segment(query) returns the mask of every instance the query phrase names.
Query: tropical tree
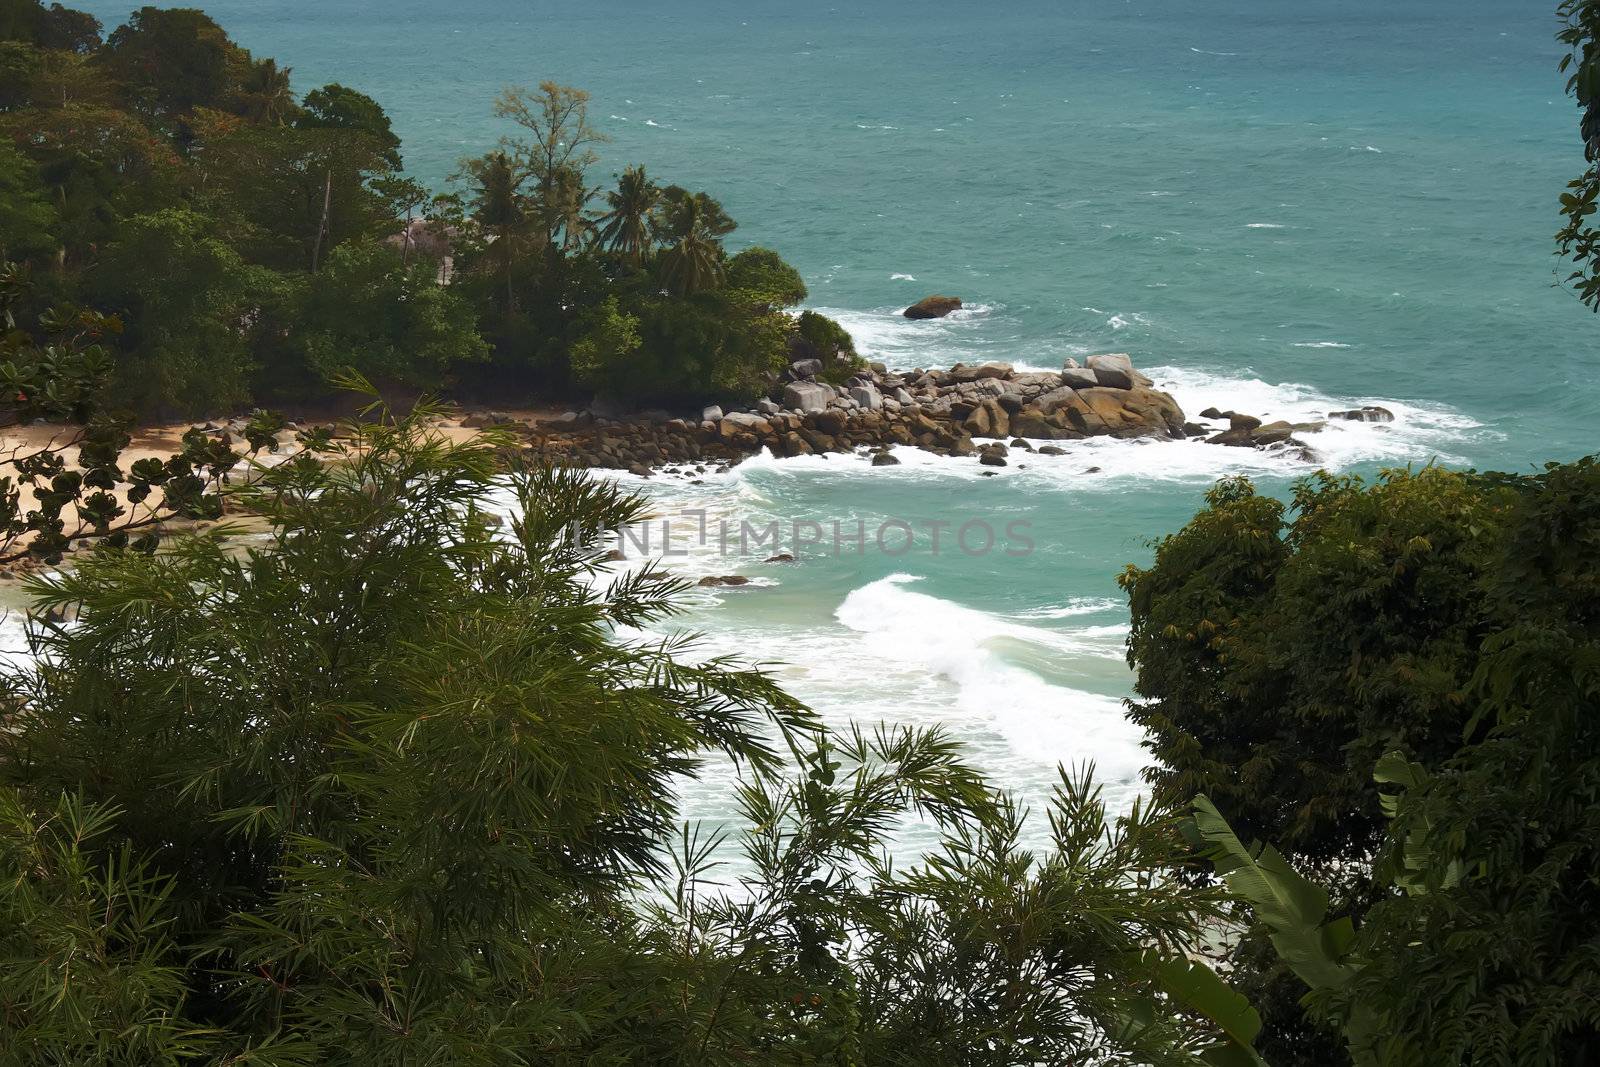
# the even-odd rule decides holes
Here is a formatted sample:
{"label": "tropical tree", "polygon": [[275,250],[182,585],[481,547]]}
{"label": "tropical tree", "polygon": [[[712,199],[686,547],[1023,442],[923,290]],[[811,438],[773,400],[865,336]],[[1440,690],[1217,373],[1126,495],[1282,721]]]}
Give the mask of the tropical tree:
{"label": "tropical tree", "polygon": [[576,246],[583,236],[582,225],[564,241],[561,236],[569,225],[580,220],[589,195],[586,186],[586,171],[599,158],[593,149],[609,139],[588,123],[588,92],[546,80],[535,91],[521,86],[506,86],[494,101],[495,116],[512,121],[524,131],[523,135],[502,137],[500,150],[533,185],[531,193],[543,231],[544,247],[552,252]]}
{"label": "tropical tree", "polygon": [[303,128],[329,128],[360,131],[370,137],[390,168],[396,170],[401,168],[400,139],[393,133],[391,120],[378,102],[368,95],[337,83],[331,83],[306,94],[301,111],[296,117],[296,124]]}
{"label": "tropical tree", "polygon": [[661,198],[661,191],[648,177],[643,166],[628,166],[618,178],[616,189],[605,194],[608,210],[600,216],[596,237],[601,246],[626,258],[637,268],[643,267],[646,254],[653,244],[650,220]]}
{"label": "tropical tree", "polygon": [[298,108],[291,87],[291,68],[279,68],[275,60],[268,58],[249,64],[237,92],[237,106],[241,114],[253,122],[270,125],[286,125]]}
{"label": "tropical tree", "polygon": [[718,219],[711,209],[712,202],[701,193],[677,198],[665,198],[663,209],[665,216],[661,231],[671,242],[660,257],[662,280],[668,290],[681,297],[716,288],[721,283],[723,250],[720,239]]}
{"label": "tropical tree", "polygon": [[487,254],[501,280],[504,300],[502,310],[506,315],[516,310],[516,271],[520,260],[535,233],[529,202],[523,188],[526,177],[512,157],[504,151],[497,151],[465,163],[464,170],[473,187],[470,198],[473,219],[488,241]]}

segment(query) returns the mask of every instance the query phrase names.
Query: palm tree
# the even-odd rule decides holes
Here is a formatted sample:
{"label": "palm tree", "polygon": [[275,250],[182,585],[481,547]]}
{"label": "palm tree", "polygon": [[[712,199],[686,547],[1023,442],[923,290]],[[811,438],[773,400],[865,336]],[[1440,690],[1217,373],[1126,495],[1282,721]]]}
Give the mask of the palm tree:
{"label": "palm tree", "polygon": [[251,65],[242,81],[241,90],[241,110],[246,117],[261,125],[284,125],[296,106],[291,87],[291,68],[279,68],[274,59],[268,58]]}
{"label": "palm tree", "polygon": [[586,209],[596,190],[585,187],[583,172],[577,168],[569,165],[561,168],[553,176],[545,209],[549,223],[548,231],[552,234],[561,233],[560,249],[565,252],[579,248],[593,232],[594,221]]}
{"label": "palm tree", "polygon": [[688,296],[720,285],[722,274],[722,246],[714,233],[715,219],[707,216],[705,198],[690,195],[674,205],[669,217],[669,235],[676,239],[662,256],[663,280],[669,290],[681,296]]}
{"label": "palm tree", "polygon": [[651,215],[661,200],[662,192],[647,176],[643,166],[628,166],[619,178],[616,191],[605,193],[609,210],[600,216],[597,240],[600,245],[627,257],[638,267],[642,267],[645,254],[653,243],[650,222]]}
{"label": "palm tree", "polygon": [[496,151],[467,163],[465,168],[476,186],[472,199],[473,217],[488,238],[491,258],[496,262],[505,284],[505,310],[509,313],[515,309],[514,269],[530,229],[526,195],[521,191],[526,178],[509,154],[503,151]]}

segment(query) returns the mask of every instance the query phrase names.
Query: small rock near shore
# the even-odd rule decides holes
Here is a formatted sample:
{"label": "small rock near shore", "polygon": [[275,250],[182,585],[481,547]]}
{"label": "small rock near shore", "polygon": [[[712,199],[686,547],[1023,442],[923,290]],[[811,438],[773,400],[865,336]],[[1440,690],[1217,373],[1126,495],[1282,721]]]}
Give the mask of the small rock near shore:
{"label": "small rock near shore", "polygon": [[957,297],[938,295],[931,295],[906,308],[902,314],[908,319],[921,320],[942,318],[963,306],[962,300]]}

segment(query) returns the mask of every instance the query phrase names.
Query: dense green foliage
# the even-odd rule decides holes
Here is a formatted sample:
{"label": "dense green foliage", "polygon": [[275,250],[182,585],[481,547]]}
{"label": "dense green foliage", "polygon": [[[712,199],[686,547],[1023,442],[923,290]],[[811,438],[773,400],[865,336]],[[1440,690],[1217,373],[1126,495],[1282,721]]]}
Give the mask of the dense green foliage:
{"label": "dense green foliage", "polygon": [[[1600,988],[1597,984],[1600,847],[1600,465],[1585,459],[1532,476],[1389,472],[1374,485],[1324,477],[1302,485],[1290,509],[1236,481],[1220,485],[1195,521],[1159,545],[1153,567],[1126,575],[1135,615],[1129,657],[1139,671],[1135,718],[1148,727],[1162,766],[1150,774],[1157,798],[1207,793],[1223,820],[1308,866],[1320,901],[1313,932],[1330,901],[1359,921],[1329,942],[1300,933],[1326,950],[1309,963],[1273,933],[1276,956],[1308,987],[1314,1018],[1345,1030],[1358,1063],[1579,1063],[1600,1057]],[[1314,1030],[1270,1012],[1266,1051],[1293,1050],[1298,1063],[1326,1053]],[[1280,981],[1256,950],[1236,956],[1242,986],[1275,995]],[[1255,886],[1261,935],[1282,926],[1263,911]],[[1373,777],[1400,793],[1381,794]]]}
{"label": "dense green foliage", "polygon": [[[618,629],[659,623],[682,584],[651,569],[608,577],[598,530],[639,517],[645,505],[573,472],[514,472],[512,522],[501,536],[478,510],[498,482],[497,439],[451,446],[415,418],[361,424],[321,461],[307,456],[269,472],[247,495],[275,527],[272,542],[239,553],[212,534],[190,536],[156,557],[105,548],[32,590],[71,623],[36,623],[32,665],[5,670],[0,777],[0,1059],[26,1063],[246,1062],[268,1064],[576,1063],[783,1064],[1252,1063],[1253,1012],[1187,957],[1220,898],[1170,877],[1181,843],[1174,820],[1149,807],[1111,823],[1086,778],[1065,777],[1053,809],[1054,848],[1035,855],[1017,845],[1018,813],[979,779],[936,728],[827,736],[810,714],[759,673],[722,662],[693,662],[686,638],[624,639]],[[731,783],[743,816],[717,832],[677,828],[673,783],[712,767]],[[922,861],[888,864],[886,836],[912,816],[937,826],[943,843]],[[735,840],[743,856],[737,874],[719,869]]]}
{"label": "dense green foliage", "polygon": [[1558,252],[1573,261],[1576,267],[1567,279],[1585,303],[1600,312],[1600,232],[1591,221],[1600,201],[1600,0],[1561,0],[1556,11],[1564,24],[1558,39],[1570,49],[1560,62],[1562,72],[1571,71],[1566,88],[1580,109],[1579,134],[1588,166],[1584,173],[1569,183],[1568,192],[1561,195],[1562,228],[1557,235]]}
{"label": "dense green foliage", "polygon": [[[156,526],[171,519],[215,519],[223,514],[222,484],[238,467],[250,465],[230,434],[208,435],[195,428],[184,434],[178,451],[166,457],[147,456],[128,464],[123,454],[130,442],[128,421],[112,412],[105,401],[113,386],[113,361],[107,347],[123,332],[119,319],[94,312],[52,309],[30,323],[19,314],[32,288],[25,270],[9,265],[0,271],[0,417],[8,423],[41,419],[68,423],[31,442],[24,438],[0,458],[0,564],[28,557],[55,564],[75,542],[88,541],[149,552],[156,548]],[[241,428],[249,456],[279,448],[282,419],[257,411]]]}
{"label": "dense green foliage", "polygon": [[[338,82],[295,96],[289,69],[251,55],[200,10],[141,8],[103,38],[94,18],[36,0],[5,0],[0,7],[0,258],[32,267],[41,312],[91,307],[122,320],[126,331],[108,346],[122,402],[141,414],[221,412],[256,401],[291,402],[323,397],[330,369],[354,367],[381,385],[554,395],[598,387],[621,399],[673,401],[752,395],[766,388],[798,336],[789,308],[806,294],[798,275],[770,251],[742,261],[723,247],[736,224],[711,196],[653,182],[641,167],[628,167],[604,195],[591,184],[604,136],[588,124],[586,93],[551,83],[503,92],[494,107],[512,131],[494,150],[461,166],[459,191],[437,195],[404,174],[400,142],[379,102]],[[632,322],[638,343],[619,349],[617,324]]]}

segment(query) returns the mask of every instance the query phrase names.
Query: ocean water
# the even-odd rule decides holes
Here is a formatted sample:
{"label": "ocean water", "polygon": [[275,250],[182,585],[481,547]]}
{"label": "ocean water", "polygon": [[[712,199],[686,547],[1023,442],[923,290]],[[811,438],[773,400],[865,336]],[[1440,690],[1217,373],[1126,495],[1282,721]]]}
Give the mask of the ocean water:
{"label": "ocean water", "polygon": [[[392,114],[412,173],[441,187],[463,156],[484,152],[501,132],[489,104],[501,85],[555,79],[593,92],[592,116],[611,136],[596,178],[641,160],[658,179],[708,189],[742,222],[733,242],[772,245],[803,271],[815,306],[842,320],[865,353],[901,368],[989,358],[1053,369],[1067,356],[1125,351],[1193,413],[1211,404],[1292,420],[1371,401],[1396,411],[1394,425],[1338,427],[1311,439],[1325,468],[1363,472],[1426,462],[1520,470],[1593,451],[1600,399],[1595,318],[1562,288],[1552,245],[1558,193],[1582,165],[1573,108],[1563,95],[1552,0],[1462,0],[1451,5],[1337,0],[1126,0],[820,5],[743,2],[217,0],[205,5],[243,45],[292,67],[300,91],[336,79],[376,96]],[[790,565],[724,555],[715,538],[681,540],[667,563],[692,575],[742,573],[759,579],[745,588],[699,590],[679,623],[704,631],[706,651],[761,659],[832,721],[943,723],[999,781],[1036,805],[1047,796],[1058,764],[1093,760],[1117,804],[1134,797],[1145,755],[1121,711],[1132,681],[1122,655],[1127,615],[1114,576],[1192,514],[1216,477],[1243,472],[1280,494],[1317,465],[1199,444],[1086,442],[983,478],[974,462],[901,452],[902,466],[871,468],[862,457],[749,462],[725,474],[637,481],[667,520],[844,524],[1026,525],[1029,552],[971,552],[919,536],[909,550],[814,551]],[[969,308],[943,322],[907,323],[897,310],[933,291],[962,295]],[[714,819],[727,811],[723,780],[690,787],[689,812]],[[112,23],[121,5],[84,4]]]}

